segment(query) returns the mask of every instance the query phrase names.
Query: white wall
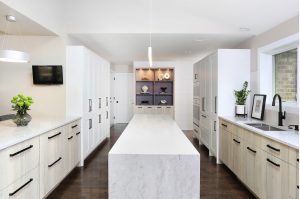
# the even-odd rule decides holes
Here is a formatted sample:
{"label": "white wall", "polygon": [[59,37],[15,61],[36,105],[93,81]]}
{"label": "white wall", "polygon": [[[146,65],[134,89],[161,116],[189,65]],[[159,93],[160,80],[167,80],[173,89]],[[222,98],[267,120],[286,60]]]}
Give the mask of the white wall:
{"label": "white wall", "polygon": [[[182,62],[179,61],[175,62],[162,62],[158,61],[153,63],[153,67],[171,67],[175,69],[174,93],[175,120],[179,126],[182,130],[191,130],[193,122],[193,77],[193,62],[186,61]],[[133,65],[135,68],[148,66],[150,64],[146,61],[135,61]]]}
{"label": "white wall", "polygon": [[[299,15],[277,26],[262,34],[252,38],[240,44],[235,48],[247,48],[251,49],[251,102],[254,93],[260,93],[260,80],[258,58],[258,49],[262,47],[270,44],[274,42],[298,33],[299,33]],[[278,110],[269,106],[266,106],[265,120],[269,122],[277,122]],[[296,110],[290,111],[286,111],[288,112],[286,121],[285,119],[283,124],[299,123],[299,111],[297,107]],[[267,98],[273,97],[268,95]],[[270,86],[272,85],[270,82]]]}
{"label": "white wall", "polygon": [[[32,65],[63,65],[64,71],[64,80],[65,78],[65,49],[64,42],[59,37],[39,36],[27,36],[22,38],[24,39],[26,44],[25,49],[31,55],[31,63],[19,64],[0,62],[0,115],[10,113],[14,113],[11,109],[11,105],[10,101],[11,97],[19,93],[26,95],[32,96],[35,102],[32,107],[29,113],[33,116],[40,116],[44,115],[49,116],[54,116],[65,115],[65,85],[44,86],[40,85],[33,85],[32,74]],[[19,37],[12,36],[9,39],[11,46],[17,45],[20,41]]]}

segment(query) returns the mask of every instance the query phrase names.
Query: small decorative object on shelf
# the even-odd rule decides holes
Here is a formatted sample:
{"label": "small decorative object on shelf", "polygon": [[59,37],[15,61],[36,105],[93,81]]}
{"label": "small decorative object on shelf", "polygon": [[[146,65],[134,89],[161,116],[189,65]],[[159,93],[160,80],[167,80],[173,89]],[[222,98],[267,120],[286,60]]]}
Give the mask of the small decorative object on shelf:
{"label": "small decorative object on shelf", "polygon": [[260,94],[254,94],[253,101],[252,111],[251,114],[251,118],[262,120],[263,120],[264,116],[265,106],[266,99],[266,95]]}
{"label": "small decorative object on shelf", "polygon": [[13,110],[17,111],[17,115],[16,113],[14,120],[13,118],[13,122],[17,124],[17,126],[27,126],[30,121],[31,121],[32,117],[26,112],[31,109],[28,108],[33,104],[33,100],[32,98],[28,96],[24,96],[23,94],[18,94],[18,95],[13,97],[11,101]]}
{"label": "small decorative object on shelf", "polygon": [[162,94],[166,94],[167,92],[166,93],[167,87],[160,87],[161,92],[159,93]]}
{"label": "small decorative object on shelf", "polygon": [[141,79],[144,81],[148,81],[149,79],[148,80],[147,76],[143,76]]}
{"label": "small decorative object on shelf", "polygon": [[148,105],[149,103],[149,101],[147,100],[143,100],[142,102],[141,100],[141,105]]}
{"label": "small decorative object on shelf", "polygon": [[249,82],[245,81],[241,90],[234,90],[235,98],[236,98],[235,113],[236,116],[241,116],[246,117],[247,115],[246,103],[247,97],[251,91],[249,90],[247,90],[248,84],[248,83]]}
{"label": "small decorative object on shelf", "polygon": [[149,89],[148,86],[145,85],[141,88],[142,92],[142,93],[147,94],[149,93],[148,90]]}
{"label": "small decorative object on shelf", "polygon": [[164,75],[164,79],[167,80],[171,79],[170,78],[170,73],[166,72]]}
{"label": "small decorative object on shelf", "polygon": [[158,104],[163,105],[167,105],[167,100],[163,100],[165,99],[159,101],[161,102]]}
{"label": "small decorative object on shelf", "polygon": [[164,74],[160,73],[158,76],[158,80],[161,81],[164,79]]}

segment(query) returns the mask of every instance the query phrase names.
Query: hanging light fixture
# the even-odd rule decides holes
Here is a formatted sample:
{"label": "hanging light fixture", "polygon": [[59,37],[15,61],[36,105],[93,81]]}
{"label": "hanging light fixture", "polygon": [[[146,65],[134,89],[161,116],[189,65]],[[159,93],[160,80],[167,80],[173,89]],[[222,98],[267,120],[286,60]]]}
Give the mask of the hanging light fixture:
{"label": "hanging light fixture", "polygon": [[150,2],[149,16],[150,20],[149,19],[150,25],[149,40],[148,55],[149,68],[150,67],[154,66],[153,65],[152,54],[152,0],[149,0]]}
{"label": "hanging light fixture", "polygon": [[[30,61],[30,57],[28,53],[21,51],[14,50],[4,49],[5,37],[7,33],[6,34],[6,29],[3,36],[2,47],[1,45],[0,56],[0,61],[7,62],[23,63],[27,63]],[[8,23],[11,23],[16,22],[16,18],[14,16],[10,15],[6,15],[6,22],[7,20],[6,27]],[[21,35],[19,31],[20,37]]]}

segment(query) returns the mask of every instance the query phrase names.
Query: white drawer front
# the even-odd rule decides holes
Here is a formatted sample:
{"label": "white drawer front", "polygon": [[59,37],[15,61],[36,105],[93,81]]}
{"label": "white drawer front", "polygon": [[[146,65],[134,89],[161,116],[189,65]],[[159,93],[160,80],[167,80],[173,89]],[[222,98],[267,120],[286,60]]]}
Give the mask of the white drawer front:
{"label": "white drawer front", "polygon": [[39,199],[39,166],[24,176],[20,178],[16,181],[3,190],[1,199]]}
{"label": "white drawer front", "polygon": [[4,150],[0,151],[0,189],[4,188],[25,174],[29,171],[38,166],[39,158],[39,138],[37,137],[8,148]]}

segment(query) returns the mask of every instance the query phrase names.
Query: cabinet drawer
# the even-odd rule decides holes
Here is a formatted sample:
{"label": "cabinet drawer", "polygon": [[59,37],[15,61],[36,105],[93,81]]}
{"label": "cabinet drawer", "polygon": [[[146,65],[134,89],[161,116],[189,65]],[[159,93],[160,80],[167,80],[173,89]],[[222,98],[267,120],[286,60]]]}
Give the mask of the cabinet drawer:
{"label": "cabinet drawer", "polygon": [[276,157],[287,162],[289,161],[289,147],[281,144],[279,143],[266,138],[261,137],[261,146],[263,150]]}
{"label": "cabinet drawer", "polygon": [[232,133],[233,129],[233,127],[233,126],[235,126],[230,123],[224,120],[220,120],[220,127],[225,130]]}
{"label": "cabinet drawer", "polygon": [[0,189],[4,188],[29,171],[38,166],[39,158],[39,139],[38,137],[27,141],[25,141],[16,145],[0,151],[0,176],[1,174],[0,183]]}
{"label": "cabinet drawer", "polygon": [[252,132],[245,129],[242,129],[243,133],[243,139],[247,141],[249,143],[256,146],[261,147],[262,143],[261,145],[262,137],[258,135],[257,134]]}
{"label": "cabinet drawer", "polygon": [[291,148],[289,148],[289,163],[294,166],[298,166],[299,162],[299,151],[295,149]]}
{"label": "cabinet drawer", "polygon": [[45,134],[40,137],[41,148],[40,155],[40,177],[41,181],[40,188],[40,194],[42,198],[51,190],[57,185],[64,176],[64,148],[66,144],[64,141],[65,134],[64,129],[66,128],[62,127],[57,129],[56,129]]}
{"label": "cabinet drawer", "polygon": [[210,120],[209,116],[204,114],[200,114],[200,126],[205,127],[205,128],[210,129]]}
{"label": "cabinet drawer", "polygon": [[3,190],[1,199],[30,199],[39,199],[39,166],[31,171],[27,174],[20,178],[16,181]]}
{"label": "cabinet drawer", "polygon": [[232,131],[233,135],[234,135],[242,139],[244,139],[244,129],[234,125],[232,125]]}

